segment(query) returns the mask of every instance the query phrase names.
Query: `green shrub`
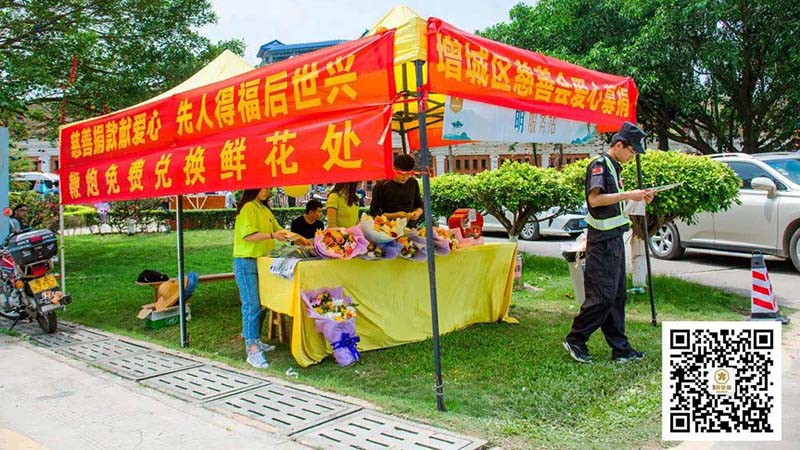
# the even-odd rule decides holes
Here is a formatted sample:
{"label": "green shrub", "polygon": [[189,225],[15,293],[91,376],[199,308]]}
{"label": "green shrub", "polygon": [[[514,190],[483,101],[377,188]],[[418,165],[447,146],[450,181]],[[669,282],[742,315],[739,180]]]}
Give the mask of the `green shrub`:
{"label": "green shrub", "polygon": [[471,208],[482,209],[480,204],[476,200],[473,192],[471,191],[471,187],[474,182],[474,176],[465,174],[444,174],[431,179],[431,206],[433,217],[449,217],[457,208]]}
{"label": "green shrub", "polygon": [[[512,238],[516,238],[531,216],[556,206],[571,209],[583,200],[576,195],[576,191],[564,188],[565,182],[561,173],[551,168],[539,168],[526,163],[510,161],[505,161],[498,169],[479,173],[474,176],[474,181],[468,189],[484,210],[496,218],[501,223]],[[504,211],[508,211],[513,215],[511,220],[506,218]]]}
{"label": "green shrub", "polygon": [[[658,193],[652,203],[647,206],[649,230],[654,231],[663,224],[677,218],[692,224],[697,213],[708,212],[717,212],[728,208],[737,201],[738,192],[741,182],[734,172],[725,164],[706,157],[690,155],[682,153],[649,150],[641,156],[642,174],[642,186],[651,187],[681,182],[679,187]],[[566,166],[563,170],[565,188],[584,196],[585,174],[590,159],[583,159]],[[626,190],[636,189],[638,183],[635,159],[623,165],[622,178]],[[637,235],[642,236],[641,227],[636,228]]]}

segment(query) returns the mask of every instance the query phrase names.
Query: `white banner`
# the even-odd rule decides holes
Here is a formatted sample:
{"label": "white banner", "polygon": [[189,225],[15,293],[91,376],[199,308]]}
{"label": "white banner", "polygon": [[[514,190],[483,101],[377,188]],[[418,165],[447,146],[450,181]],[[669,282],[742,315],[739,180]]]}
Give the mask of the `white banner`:
{"label": "white banner", "polygon": [[592,124],[537,114],[448,96],[446,100],[442,139],[447,140],[471,140],[495,142],[520,142],[584,144],[596,135],[596,127]]}

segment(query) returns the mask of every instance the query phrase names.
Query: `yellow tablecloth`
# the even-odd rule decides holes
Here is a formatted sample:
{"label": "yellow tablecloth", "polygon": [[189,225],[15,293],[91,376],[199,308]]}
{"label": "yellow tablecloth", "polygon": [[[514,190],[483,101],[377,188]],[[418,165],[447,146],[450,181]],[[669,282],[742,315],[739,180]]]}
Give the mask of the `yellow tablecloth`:
{"label": "yellow tablecloth", "polygon": [[[317,363],[331,353],[331,347],[320,333],[316,331],[314,321],[307,316],[300,292],[317,288],[342,286],[357,305],[357,332],[360,337],[359,350],[363,351],[389,347],[424,340],[432,336],[427,262],[410,261],[399,258],[387,261],[370,261],[356,258],[351,260],[316,260],[302,261],[297,264],[293,281],[278,277],[270,272],[271,258],[258,258],[260,300],[264,307],[293,317],[291,352],[300,366],[305,367]],[[499,243],[467,248],[436,258],[437,291],[440,333],[444,334],[475,323],[506,320],[514,321],[507,316],[510,303],[516,251],[516,243]]]}

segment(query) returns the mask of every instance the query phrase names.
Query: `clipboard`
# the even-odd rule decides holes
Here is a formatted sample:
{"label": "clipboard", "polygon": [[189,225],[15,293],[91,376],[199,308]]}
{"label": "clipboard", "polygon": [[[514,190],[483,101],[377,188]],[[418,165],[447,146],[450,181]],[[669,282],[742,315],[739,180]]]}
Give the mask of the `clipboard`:
{"label": "clipboard", "polygon": [[649,188],[645,188],[645,190],[649,190],[654,192],[655,193],[672,189],[678,187],[682,184],[682,182],[678,182],[676,183],[668,184]]}

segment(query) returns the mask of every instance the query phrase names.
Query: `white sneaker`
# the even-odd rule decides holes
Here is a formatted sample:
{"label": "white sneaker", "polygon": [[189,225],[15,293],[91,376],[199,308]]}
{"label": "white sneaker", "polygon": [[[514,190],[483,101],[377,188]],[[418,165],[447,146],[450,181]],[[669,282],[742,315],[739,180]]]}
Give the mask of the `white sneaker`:
{"label": "white sneaker", "polygon": [[264,342],[259,340],[258,343],[259,349],[263,352],[269,352],[275,350],[276,348],[275,346]]}
{"label": "white sneaker", "polygon": [[247,362],[253,367],[261,369],[265,369],[269,367],[269,364],[264,355],[262,351],[257,352],[248,354],[247,358]]}

